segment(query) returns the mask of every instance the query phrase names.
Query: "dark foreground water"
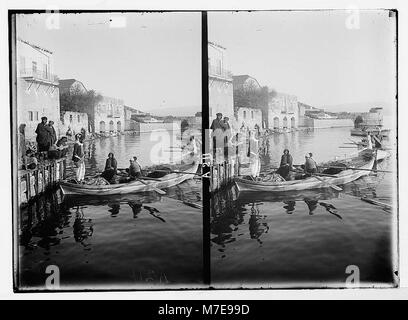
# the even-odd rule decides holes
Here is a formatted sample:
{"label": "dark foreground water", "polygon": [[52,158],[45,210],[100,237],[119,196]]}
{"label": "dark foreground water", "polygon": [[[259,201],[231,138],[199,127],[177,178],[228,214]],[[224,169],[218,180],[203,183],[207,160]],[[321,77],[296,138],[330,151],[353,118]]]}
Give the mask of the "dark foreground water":
{"label": "dark foreground water", "polygon": [[[21,289],[43,289],[47,277],[46,270],[47,266],[54,265],[59,268],[61,289],[102,289],[196,287],[202,283],[202,210],[186,205],[183,201],[201,204],[201,180],[191,179],[176,187],[165,189],[167,195],[163,197],[154,192],[133,195],[100,197],[75,196],[63,197],[60,191],[45,195],[20,212],[18,282]],[[120,167],[126,167],[130,157],[137,156],[142,165],[171,161],[169,147],[175,143],[167,140],[168,145],[163,145],[163,152],[151,158],[150,153],[157,142],[151,141],[149,135],[141,136],[120,136],[85,143],[85,149],[89,152],[86,162],[87,174],[93,174],[103,169],[106,157],[109,152],[114,152]]]}
{"label": "dark foreground water", "polygon": [[[393,286],[396,278],[394,273],[397,269],[396,238],[397,214],[395,210],[385,210],[380,207],[364,202],[359,198],[364,195],[382,202],[396,205],[396,174],[378,173],[377,176],[368,176],[343,187],[344,191],[339,193],[331,189],[321,190],[311,190],[280,195],[265,193],[239,193],[233,188],[215,195],[212,202],[211,223],[211,269],[212,282],[215,287],[307,287],[347,286],[346,280],[355,269],[346,269],[358,267],[360,286]],[[301,163],[306,152],[313,152],[315,159],[319,162],[354,153],[356,149],[338,148],[350,140],[349,128],[317,130],[308,133],[300,132],[284,135],[276,135],[269,137],[268,150],[262,158],[262,171],[278,166],[281,153],[287,146],[293,155],[295,164]],[[378,166],[383,169],[395,170],[395,151],[391,151],[391,157]],[[389,148],[393,147],[392,137],[389,142]]]}

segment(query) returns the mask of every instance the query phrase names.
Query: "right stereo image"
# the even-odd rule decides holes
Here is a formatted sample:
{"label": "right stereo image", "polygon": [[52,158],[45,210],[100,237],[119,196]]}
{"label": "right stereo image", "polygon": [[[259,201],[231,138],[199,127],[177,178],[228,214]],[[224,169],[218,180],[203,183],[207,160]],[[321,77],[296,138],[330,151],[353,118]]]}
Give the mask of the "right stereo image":
{"label": "right stereo image", "polygon": [[210,173],[210,225],[211,285],[215,288],[361,288],[397,287],[399,283],[398,273],[397,110],[397,33],[397,13],[392,10],[311,10],[293,11],[208,12],[209,153],[212,163]]}

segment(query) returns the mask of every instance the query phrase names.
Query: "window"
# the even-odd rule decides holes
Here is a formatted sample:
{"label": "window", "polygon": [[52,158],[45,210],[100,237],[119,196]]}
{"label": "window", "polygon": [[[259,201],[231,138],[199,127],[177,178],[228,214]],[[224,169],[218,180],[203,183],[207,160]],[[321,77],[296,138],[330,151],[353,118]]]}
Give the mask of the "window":
{"label": "window", "polygon": [[70,120],[71,123],[73,119],[73,116],[71,114],[69,118]]}
{"label": "window", "polygon": [[34,115],[32,111],[28,111],[29,117],[29,121],[33,121],[34,119]]}
{"label": "window", "polygon": [[80,115],[77,116],[78,122],[79,124],[80,122]]}
{"label": "window", "polygon": [[246,111],[243,111],[243,118],[246,119]]}
{"label": "window", "polygon": [[35,120],[38,121],[39,119],[39,113],[37,110],[35,113]]}
{"label": "window", "polygon": [[34,61],[32,61],[32,68],[33,74],[36,74],[37,72],[37,63]]}
{"label": "window", "polygon": [[254,111],[251,111],[251,118],[254,119]]}
{"label": "window", "polygon": [[43,68],[44,72],[44,77],[45,79],[49,79],[48,74],[48,65],[46,64],[44,64],[44,70]]}

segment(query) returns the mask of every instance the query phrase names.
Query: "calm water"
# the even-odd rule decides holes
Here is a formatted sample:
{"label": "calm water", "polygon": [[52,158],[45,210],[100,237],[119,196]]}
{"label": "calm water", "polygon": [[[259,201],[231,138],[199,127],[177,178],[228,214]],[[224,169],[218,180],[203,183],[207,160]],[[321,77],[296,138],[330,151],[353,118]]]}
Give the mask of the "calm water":
{"label": "calm water", "polygon": [[[366,195],[379,201],[396,204],[395,174],[379,173],[377,176],[369,176],[344,186],[344,191],[339,193],[331,189],[316,191],[311,190],[278,196],[265,193],[239,193],[233,188],[215,196],[212,203],[211,226],[211,246],[212,282],[215,287],[225,287],[258,286],[265,287],[288,287],[345,285],[347,265],[359,266],[361,285],[368,286],[374,284],[391,285],[394,280],[393,274],[396,256],[392,245],[396,231],[396,213],[362,201],[359,197]],[[268,141],[266,154],[262,158],[262,171],[278,166],[283,149],[289,148],[297,165],[303,162],[305,152],[312,152],[317,162],[329,160],[335,156],[342,157],[357,151],[353,148],[338,148],[351,139],[348,128],[326,129],[271,136]],[[378,166],[383,169],[395,170],[395,151],[390,150],[392,156]],[[388,141],[389,148],[393,147],[393,138]]]}
{"label": "calm water", "polygon": [[[75,196],[63,197],[60,191],[46,195],[20,212],[20,221],[19,242],[20,247],[19,282],[22,288],[43,288],[47,275],[45,271],[48,265],[55,265],[60,268],[61,289],[100,288],[150,288],[173,287],[198,287],[202,282],[202,210],[183,204],[184,199],[201,205],[201,180],[191,179],[176,187],[166,190],[167,196],[163,197],[154,192],[136,195],[99,197]],[[130,158],[137,155],[142,165],[176,162],[178,151],[170,152],[170,145],[180,145],[180,141],[150,139],[149,134],[138,136],[120,136],[85,143],[85,148],[88,154],[86,162],[87,174],[93,174],[103,170],[107,154],[113,151],[118,161],[118,167],[126,167]],[[159,141],[164,146],[160,152],[153,151]]]}

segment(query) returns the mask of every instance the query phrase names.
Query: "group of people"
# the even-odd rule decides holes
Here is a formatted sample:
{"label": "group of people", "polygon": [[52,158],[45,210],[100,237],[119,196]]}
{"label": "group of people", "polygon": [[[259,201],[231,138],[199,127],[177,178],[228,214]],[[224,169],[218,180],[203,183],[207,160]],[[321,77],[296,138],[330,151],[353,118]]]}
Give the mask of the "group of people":
{"label": "group of people", "polygon": [[213,154],[215,158],[217,149],[217,148],[222,147],[224,150],[224,156],[228,158],[229,141],[231,137],[231,127],[229,123],[229,117],[223,117],[223,113],[216,113],[216,119],[213,120],[210,129],[212,130],[213,148]]}
{"label": "group of people", "polygon": [[47,117],[45,117],[45,116],[41,118],[41,122],[38,124],[35,132],[37,135],[36,139],[38,146],[38,152],[48,152],[51,146],[57,143],[57,136],[54,126],[53,128],[54,123],[52,120],[48,121]]}
{"label": "group of people", "polygon": [[41,117],[41,122],[38,124],[35,132],[37,135],[36,140],[38,145],[37,150],[44,158],[57,159],[65,156],[67,152],[68,144],[67,146],[68,141],[67,137],[62,137],[58,140],[56,131],[54,127],[54,123],[52,120],[48,121],[47,117]]}
{"label": "group of people", "polygon": [[[294,169],[293,164],[293,158],[288,149],[285,149],[283,155],[281,156],[281,160],[280,165],[276,172],[286,180],[291,180],[292,178],[291,172],[300,172]],[[313,153],[305,153],[305,162],[303,166],[303,173],[309,176],[313,174],[313,173],[317,173],[318,169],[316,161],[313,158]]]}
{"label": "group of people", "polygon": [[[142,175],[142,168],[136,156],[129,160],[130,163],[128,168],[126,169],[127,175],[120,175],[121,178],[119,182],[131,181],[141,177]],[[117,161],[114,156],[113,152],[110,152],[107,159],[105,164],[105,168],[101,176],[109,182],[115,182],[115,176],[118,175]]]}

